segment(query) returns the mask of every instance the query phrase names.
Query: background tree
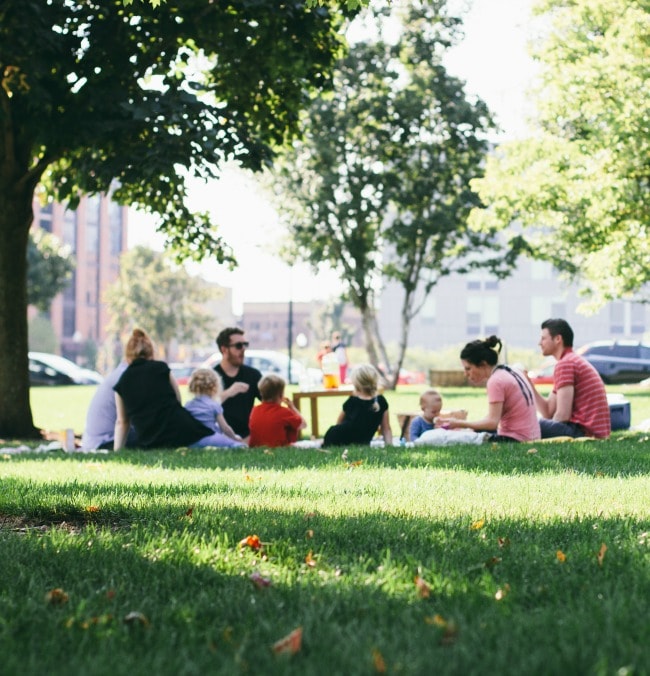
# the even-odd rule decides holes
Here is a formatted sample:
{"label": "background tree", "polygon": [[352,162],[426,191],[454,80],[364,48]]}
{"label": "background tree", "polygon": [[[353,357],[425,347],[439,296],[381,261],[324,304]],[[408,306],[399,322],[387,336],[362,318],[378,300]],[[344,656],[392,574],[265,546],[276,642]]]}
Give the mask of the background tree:
{"label": "background tree", "polygon": [[194,344],[203,341],[208,333],[213,331],[216,318],[211,315],[206,305],[212,297],[211,289],[200,279],[189,275],[184,268],[176,263],[172,254],[157,252],[140,245],[121,256],[119,278],[106,290],[105,301],[111,313],[109,331],[122,335],[136,327],[143,328],[164,351],[165,358],[169,359],[172,343]]}
{"label": "background tree", "polygon": [[[486,132],[493,126],[485,103],[467,100],[462,82],[448,74],[441,63],[443,51],[458,39],[459,19],[447,16],[445,2],[391,3],[392,16],[403,24],[400,38],[395,45],[381,39],[356,43],[336,67],[334,91],[318,98],[309,112],[309,124],[304,140],[297,141],[283,158],[276,187],[281,190],[282,210],[298,254],[316,266],[326,262],[339,271],[347,286],[347,296],[361,313],[367,351],[372,364],[388,363],[376,322],[375,301],[385,275],[398,281],[405,291],[401,313],[402,332],[394,385],[407,348],[410,323],[429,292],[442,276],[488,262],[484,248],[493,246],[493,237],[468,231],[467,218],[471,208],[480,203],[467,184],[479,174],[487,148]],[[418,303],[414,302],[417,290],[422,294]]]}
{"label": "background tree", "polygon": [[65,245],[55,236],[40,228],[30,229],[28,242],[27,257],[28,283],[28,303],[35,306],[42,312],[48,312],[52,301],[56,295],[64,290],[75,268],[75,261],[69,246]]}
{"label": "background tree", "polygon": [[582,281],[594,308],[613,299],[647,293],[643,288],[650,280],[650,116],[648,112],[648,81],[650,74],[650,1],[644,0],[546,0],[537,4],[537,12],[548,18],[548,30],[534,53],[541,65],[535,132],[529,139],[504,144],[488,163],[485,178],[473,182],[487,208],[471,215],[476,228],[503,228],[511,238],[523,233],[531,256],[552,262],[555,267]]}
{"label": "background tree", "polygon": [[328,73],[342,43],[337,31],[346,13],[322,8],[308,9],[302,2],[248,1],[213,3],[202,0],[169,0],[162,11],[142,2],[127,6],[120,0],[81,3],[68,0],[0,0],[0,317],[0,436],[19,437],[37,436],[30,411],[27,353],[27,292],[26,255],[34,189],[43,179],[52,195],[74,209],[81,193],[110,192],[117,203],[135,205],[160,217],[159,229],[166,234],[168,243],[187,256],[211,255],[218,264],[232,263],[231,252],[212,227],[206,214],[191,214],[185,206],[185,175],[214,178],[225,160],[236,159],[244,168],[258,169],[272,161],[273,149],[298,132],[298,112],[308,101],[310,89],[328,85]]}

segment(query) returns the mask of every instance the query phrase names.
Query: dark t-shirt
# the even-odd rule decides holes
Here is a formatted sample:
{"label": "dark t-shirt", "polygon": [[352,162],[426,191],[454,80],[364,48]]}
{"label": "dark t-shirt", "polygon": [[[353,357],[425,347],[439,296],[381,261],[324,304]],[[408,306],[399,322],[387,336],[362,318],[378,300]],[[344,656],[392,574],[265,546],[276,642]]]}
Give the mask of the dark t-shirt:
{"label": "dark t-shirt", "polygon": [[233,377],[226,375],[220,364],[216,364],[215,371],[221,376],[224,389],[228,389],[234,382],[243,382],[249,385],[248,391],[222,401],[224,417],[233,430],[243,438],[249,436],[249,418],[256,399],[261,399],[258,388],[258,383],[262,376],[261,371],[246,365],[240,366],[238,373]]}
{"label": "dark t-shirt", "polygon": [[137,431],[137,446],[141,448],[171,448],[190,445],[204,437],[209,435],[213,432],[195,419],[179,402],[170,381],[170,369],[165,362],[143,359],[137,359],[129,365],[113,388],[122,398],[130,421]]}
{"label": "dark t-shirt", "polygon": [[384,412],[388,410],[388,404],[383,395],[378,395],[376,399],[379,406],[378,412],[373,410],[374,400],[365,400],[353,395],[349,397],[343,405],[343,410],[345,417],[343,422],[328,428],[324,438],[323,447],[350,444],[369,444],[382,421]]}

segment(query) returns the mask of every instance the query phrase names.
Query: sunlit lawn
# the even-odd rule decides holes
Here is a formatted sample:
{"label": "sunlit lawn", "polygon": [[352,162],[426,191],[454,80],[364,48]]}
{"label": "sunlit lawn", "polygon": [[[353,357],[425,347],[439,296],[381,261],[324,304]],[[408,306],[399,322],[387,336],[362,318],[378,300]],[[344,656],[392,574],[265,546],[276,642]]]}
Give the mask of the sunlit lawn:
{"label": "sunlit lawn", "polygon": [[[53,453],[0,457],[0,634],[1,674],[374,674],[650,674],[650,441],[641,434],[618,434],[612,441],[414,449],[349,448],[347,454],[291,449],[228,451],[127,452],[88,456]],[[275,654],[272,644],[300,627],[303,640],[295,654]],[[483,391],[445,392],[456,408],[466,395],[482,413]],[[396,404],[412,410],[419,388]],[[240,543],[253,534],[263,543],[259,549]]]}

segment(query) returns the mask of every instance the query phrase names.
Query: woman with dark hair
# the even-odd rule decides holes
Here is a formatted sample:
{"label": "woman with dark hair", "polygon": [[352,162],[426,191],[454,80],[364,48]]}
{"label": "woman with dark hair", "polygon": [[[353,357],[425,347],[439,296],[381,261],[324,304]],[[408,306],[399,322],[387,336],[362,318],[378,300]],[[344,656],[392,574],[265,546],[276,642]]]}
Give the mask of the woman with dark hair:
{"label": "woman with dark hair", "polygon": [[140,329],[134,329],[125,349],[125,356],[128,366],[114,387],[117,412],[114,441],[114,451],[124,447],[130,424],[134,425],[137,435],[137,446],[144,449],[173,448],[184,446],[197,447],[218,446],[213,431],[194,418],[191,413],[182,406],[180,393],[176,382],[165,362],[154,360],[154,346],[148,335]]}
{"label": "woman with dark hair", "polygon": [[475,421],[452,418],[439,420],[452,429],[464,428],[491,433],[488,441],[508,442],[533,440],[541,437],[532,387],[524,375],[518,370],[505,365],[498,365],[498,360],[502,345],[501,340],[495,336],[491,336],[485,340],[477,340],[467,343],[459,355],[468,381],[474,386],[486,386],[488,398],[488,413],[484,418]]}

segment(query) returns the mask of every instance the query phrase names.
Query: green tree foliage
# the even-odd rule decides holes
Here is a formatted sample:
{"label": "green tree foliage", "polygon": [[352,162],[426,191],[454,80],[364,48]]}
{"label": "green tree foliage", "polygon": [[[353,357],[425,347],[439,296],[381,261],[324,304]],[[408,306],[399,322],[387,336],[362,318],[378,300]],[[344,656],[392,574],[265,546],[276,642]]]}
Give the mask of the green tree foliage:
{"label": "green tree foliage", "polygon": [[119,334],[124,334],[136,327],[144,329],[158,345],[164,349],[166,357],[173,340],[186,344],[193,344],[202,340],[208,332],[212,332],[215,319],[207,310],[206,305],[211,298],[211,291],[201,280],[188,274],[185,269],[177,264],[170,253],[159,253],[140,245],[121,256],[119,278],[106,290],[105,299],[111,314],[109,330]]}
{"label": "green tree foliage", "polygon": [[375,302],[384,277],[395,279],[403,287],[402,336],[395,380],[407,346],[410,322],[441,276],[489,262],[484,247],[492,245],[492,238],[468,230],[467,218],[471,208],[479,204],[477,196],[469,189],[469,180],[482,174],[482,163],[487,150],[486,134],[493,124],[483,101],[469,101],[461,81],[449,75],[440,61],[444,51],[456,39],[460,21],[445,14],[445,2],[413,2],[391,5],[393,17],[402,21],[401,38],[394,44],[380,39],[356,43],[336,67],[334,92],[320,97],[311,107],[305,139],[297,142],[283,160],[276,190],[280,185],[282,202],[294,249],[315,266],[326,262],[339,271],[347,286],[347,296],[362,314],[366,346],[372,363],[387,362],[376,323]]}
{"label": "green tree foliage", "polygon": [[528,139],[504,144],[488,163],[485,178],[473,182],[487,208],[471,215],[476,228],[504,228],[511,237],[523,232],[531,255],[549,262],[584,283],[594,308],[609,300],[634,295],[650,282],[650,117],[648,105],[648,84],[650,73],[650,1],[644,0],[547,0],[538,4],[538,11],[548,20],[548,31],[535,53],[542,67],[538,101],[537,132]]}
{"label": "green tree foliage", "polygon": [[70,279],[75,266],[75,261],[68,246],[62,244],[56,236],[52,235],[41,228],[30,230],[27,253],[28,277],[28,302],[43,312],[47,312],[53,299],[58,293],[62,292]]}
{"label": "green tree foliage", "polygon": [[27,355],[27,292],[26,255],[34,190],[43,180],[53,196],[74,208],[81,193],[111,192],[115,202],[138,206],[160,217],[159,226],[169,243],[185,256],[198,257],[209,254],[218,264],[232,264],[232,254],[204,214],[191,214],[185,206],[185,177],[189,174],[205,178],[216,177],[223,162],[234,158],[245,168],[258,169],[272,161],[274,149],[299,131],[298,114],[314,87],[327,87],[330,68],[342,45],[337,31],[346,12],[306,7],[303,2],[174,0],[166,1],[164,11],[142,1],[127,6],[120,0],[77,2],[69,0],[0,0],[0,316],[12,320],[0,322],[0,351],[5,357],[0,365],[0,436],[36,435],[30,412]]}

